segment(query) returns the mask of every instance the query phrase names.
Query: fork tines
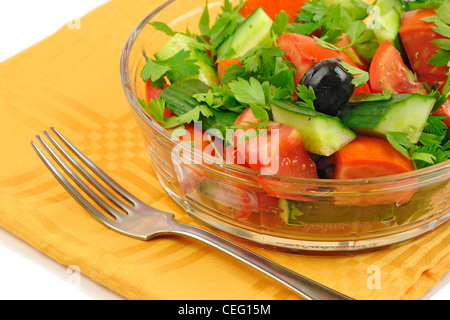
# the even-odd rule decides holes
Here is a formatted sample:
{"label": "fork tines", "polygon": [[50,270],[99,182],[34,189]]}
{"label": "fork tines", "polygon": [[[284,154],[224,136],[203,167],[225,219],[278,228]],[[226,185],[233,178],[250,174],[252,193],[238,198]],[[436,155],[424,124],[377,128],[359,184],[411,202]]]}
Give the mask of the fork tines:
{"label": "fork tines", "polygon": [[[110,177],[63,136],[59,131],[51,127],[52,132],[62,141],[66,148],[59,142],[47,131],[43,132],[53,146],[53,147],[40,136],[36,135],[37,140],[51,156],[56,164],[54,164],[36,144],[32,140],[31,145],[45,164],[55,176],[58,180],[79,203],[98,218],[103,220],[106,216],[74,186],[58,168],[57,165],[72,179],[80,189],[100,207],[115,219],[119,219],[124,214],[129,214],[129,207],[135,205],[140,201],[128,192]],[[83,167],[80,162],[101,179],[104,185]],[[72,167],[76,169],[81,174],[84,179],[73,170]],[[97,192],[90,187],[89,184],[95,187]],[[63,155],[67,162],[62,158],[59,154]],[[70,152],[65,149],[70,149]],[[68,163],[72,164],[69,167]],[[112,193],[109,189],[114,191]]]}

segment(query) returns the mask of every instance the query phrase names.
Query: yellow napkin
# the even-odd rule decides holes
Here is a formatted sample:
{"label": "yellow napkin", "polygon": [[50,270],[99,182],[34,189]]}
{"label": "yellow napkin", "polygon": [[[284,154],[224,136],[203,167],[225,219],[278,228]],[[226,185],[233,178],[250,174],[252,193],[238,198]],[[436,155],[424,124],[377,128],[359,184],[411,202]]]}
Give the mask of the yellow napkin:
{"label": "yellow napkin", "polygon": [[[128,299],[300,299],[292,291],[227,255],[195,240],[174,236],[162,237],[146,242],[125,237],[106,228],[87,213],[65,190],[41,162],[29,145],[34,135],[54,125],[90,157],[127,188],[149,204],[175,214],[178,221],[196,224],[168,196],[160,186],[150,166],[145,149],[122,89],[119,77],[119,59],[123,45],[133,29],[144,16],[162,2],[162,0],[114,0],[83,17],[71,28],[64,26],[54,35],[0,65],[0,112],[1,154],[0,177],[0,225],[65,266],[76,265],[83,274]],[[320,257],[274,252],[249,245],[247,247],[289,268],[357,299],[418,299],[450,269],[450,236],[448,223],[435,231],[407,245],[398,248],[346,257]]]}

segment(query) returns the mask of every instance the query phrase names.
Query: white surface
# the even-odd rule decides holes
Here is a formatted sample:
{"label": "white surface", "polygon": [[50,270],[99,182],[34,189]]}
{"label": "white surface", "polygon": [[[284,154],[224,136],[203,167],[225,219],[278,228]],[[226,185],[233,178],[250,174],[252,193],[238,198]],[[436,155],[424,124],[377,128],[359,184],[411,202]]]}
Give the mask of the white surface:
{"label": "white surface", "polygon": [[[18,299],[23,300],[33,300],[38,299],[49,300],[121,299],[121,297],[83,276],[79,275],[77,271],[61,265],[30,246],[0,227],[0,300]],[[68,23],[73,27],[82,27],[82,16],[93,9],[108,1],[105,0],[16,0],[12,1],[0,0],[0,7],[0,62],[8,58],[47,37]],[[438,285],[425,295],[423,299],[444,300],[450,300],[450,273],[442,278]]]}

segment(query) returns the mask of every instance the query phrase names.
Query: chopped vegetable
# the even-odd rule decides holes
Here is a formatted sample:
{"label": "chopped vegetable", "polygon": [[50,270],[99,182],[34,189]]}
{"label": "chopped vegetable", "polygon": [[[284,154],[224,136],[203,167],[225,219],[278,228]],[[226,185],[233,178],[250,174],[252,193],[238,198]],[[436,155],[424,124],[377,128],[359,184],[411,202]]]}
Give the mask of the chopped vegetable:
{"label": "chopped vegetable", "polygon": [[[410,171],[450,160],[449,130],[450,117],[450,0],[378,0],[367,3],[361,0],[281,0],[277,1],[259,0],[241,1],[234,7],[229,0],[224,0],[221,13],[213,20],[209,13],[207,0],[198,25],[199,35],[188,31],[177,32],[163,22],[151,22],[153,26],[171,38],[152,58],[148,57],[140,75],[145,85],[146,98],[138,100],[150,117],[173,134],[188,139],[184,133],[201,132],[192,143],[204,149],[212,147],[217,157],[261,171],[257,180],[269,196],[294,200],[312,201],[280,190],[292,187],[268,176],[276,174],[294,177],[347,179],[376,177]],[[223,206],[241,199],[243,206],[237,216],[244,218],[251,214],[254,198],[245,196],[240,190],[215,188],[209,181],[203,187],[211,186],[214,195],[222,197]],[[328,167],[323,173],[318,166],[325,163],[335,165],[333,174]],[[299,214],[289,211],[289,222],[293,224]],[[382,201],[396,201],[390,196]],[[401,198],[407,201],[409,194]]]}
{"label": "chopped vegetable", "polygon": [[367,137],[359,136],[340,150],[336,152],[333,157],[335,166],[334,175],[334,179],[352,179],[376,177],[407,172],[414,170],[413,162],[399,152],[387,141],[383,139],[374,137]]}

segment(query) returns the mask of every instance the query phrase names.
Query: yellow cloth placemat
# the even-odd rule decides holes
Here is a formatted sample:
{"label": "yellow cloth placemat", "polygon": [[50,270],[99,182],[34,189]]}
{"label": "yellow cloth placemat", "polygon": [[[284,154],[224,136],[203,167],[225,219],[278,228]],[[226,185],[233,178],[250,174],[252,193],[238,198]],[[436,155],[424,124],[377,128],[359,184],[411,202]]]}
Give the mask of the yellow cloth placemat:
{"label": "yellow cloth placemat", "polygon": [[[160,186],[150,166],[144,146],[122,89],[119,77],[119,60],[122,48],[129,34],[144,16],[162,2],[162,0],[113,0],[81,18],[77,28],[62,27],[57,33],[18,55],[0,64],[0,112],[1,154],[0,177],[0,225],[65,266],[76,265],[83,274],[128,299],[300,299],[292,291],[227,255],[195,240],[174,236],[162,237],[146,242],[125,237],[108,229],[91,217],[64,189],[42,163],[29,145],[34,135],[51,126],[56,127],[89,156],[128,189],[149,204],[175,214],[177,220],[195,224],[169,197]],[[251,249],[285,266],[357,299],[418,299],[439,280],[441,276],[450,270],[450,240],[449,223],[430,234],[399,248],[345,257],[316,257],[274,252],[246,245]]]}

